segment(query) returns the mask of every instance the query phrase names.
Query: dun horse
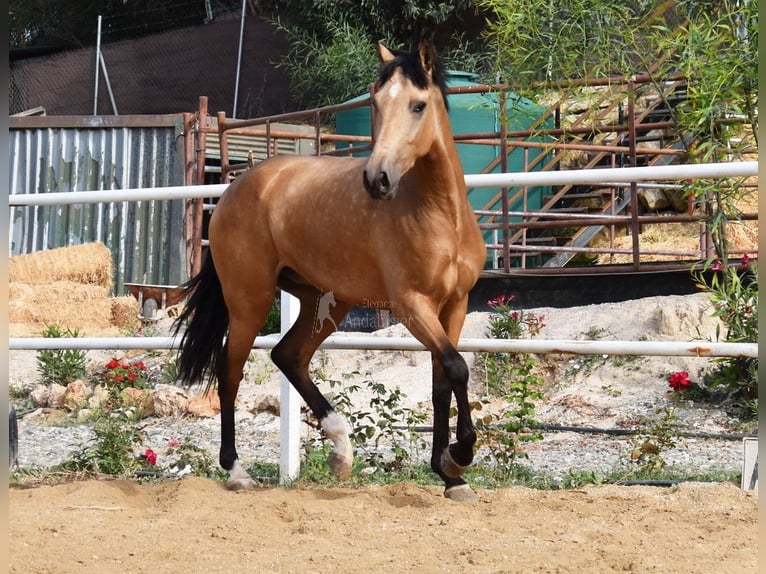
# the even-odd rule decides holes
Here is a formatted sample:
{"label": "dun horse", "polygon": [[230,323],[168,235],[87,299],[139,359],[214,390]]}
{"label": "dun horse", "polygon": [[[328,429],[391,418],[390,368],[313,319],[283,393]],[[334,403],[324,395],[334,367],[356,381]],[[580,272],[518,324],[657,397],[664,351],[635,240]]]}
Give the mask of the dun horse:
{"label": "dun horse", "polygon": [[[209,253],[199,273],[184,285],[189,301],[175,328],[177,333],[186,325],[179,354],[179,375],[185,383],[217,378],[221,407],[220,465],[229,472],[228,488],[241,490],[255,485],[239,462],[235,444],[234,403],[253,341],[266,319],[278,286],[300,300],[299,317],[270,355],[311,409],[333,445],[327,462],[337,477],[349,476],[353,454],[346,422],[325,399],[309,376],[310,358],[354,304],[390,310],[432,354],[433,447],[431,467],[444,480],[446,498],[472,501],[476,496],[461,476],[472,461],[476,434],[471,420],[467,390],[469,371],[456,346],[465,319],[469,290],[474,286],[486,260],[485,244],[467,198],[463,173],[449,125],[443,73],[431,41],[422,41],[413,53],[394,53],[380,44],[377,49],[382,68],[373,93],[375,143],[369,158],[307,157],[280,156],[263,161],[233,182],[221,197],[209,224]],[[453,394],[457,405],[456,441],[450,445],[449,416]],[[335,306],[320,306],[330,293]],[[315,317],[320,307],[329,316]]]}

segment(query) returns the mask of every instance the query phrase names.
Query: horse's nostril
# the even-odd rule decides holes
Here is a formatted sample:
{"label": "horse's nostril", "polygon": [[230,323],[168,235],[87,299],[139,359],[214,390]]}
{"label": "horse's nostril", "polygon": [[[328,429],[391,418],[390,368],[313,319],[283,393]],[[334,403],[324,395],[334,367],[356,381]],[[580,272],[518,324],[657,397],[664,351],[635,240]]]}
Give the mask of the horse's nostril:
{"label": "horse's nostril", "polygon": [[376,179],[376,186],[379,191],[385,191],[389,189],[390,185],[388,176],[386,172],[382,171],[378,175]]}

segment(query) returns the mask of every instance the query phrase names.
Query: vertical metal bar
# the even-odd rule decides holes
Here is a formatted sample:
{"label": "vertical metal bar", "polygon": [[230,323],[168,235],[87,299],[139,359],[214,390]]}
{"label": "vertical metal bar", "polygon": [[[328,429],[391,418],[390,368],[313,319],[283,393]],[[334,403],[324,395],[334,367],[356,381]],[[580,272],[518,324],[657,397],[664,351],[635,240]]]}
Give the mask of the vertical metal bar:
{"label": "vertical metal bar", "polygon": [[243,0],[242,5],[238,54],[237,65],[235,79],[234,98],[233,105],[232,118],[237,118],[238,95],[240,79],[241,65],[243,46],[243,41],[247,0]]}
{"label": "vertical metal bar", "polygon": [[[204,185],[205,179],[206,135],[208,119],[208,98],[203,96],[199,100],[196,159],[196,185]],[[203,198],[196,198],[192,200],[192,212],[193,216],[192,225],[192,256],[190,264],[190,272],[191,276],[198,274],[201,268],[202,245],[203,205]]]}
{"label": "vertical metal bar", "polygon": [[[639,211],[638,188],[636,181],[630,183],[631,196],[630,200],[631,208],[631,228],[632,238],[633,266],[634,270],[638,271],[640,264],[640,226],[638,220]],[[635,84],[632,80],[628,85],[628,121],[629,149],[630,163],[632,167],[637,167],[636,140],[635,105]]]}
{"label": "vertical metal bar", "polygon": [[101,43],[101,32],[102,16],[99,14],[97,21],[97,41],[96,48],[95,71],[95,83],[94,92],[93,115],[97,115],[98,96],[99,78],[99,66]]}
{"label": "vertical metal bar", "polygon": [[315,155],[321,155],[321,116],[319,111],[316,111],[314,115],[315,125],[315,145],[316,149],[315,151]]}
{"label": "vertical metal bar", "polygon": [[99,52],[99,58],[105,80],[105,83],[112,107],[114,115],[119,115],[117,109],[114,96],[109,78],[108,73],[105,62],[102,52]]}
{"label": "vertical metal bar", "polygon": [[[509,208],[508,187],[501,188],[502,198],[502,215],[503,269],[507,274],[510,270],[510,251]],[[507,126],[505,120],[506,108],[506,92],[501,90],[499,99],[500,107],[500,119],[501,155],[501,171],[507,174],[508,166]]]}

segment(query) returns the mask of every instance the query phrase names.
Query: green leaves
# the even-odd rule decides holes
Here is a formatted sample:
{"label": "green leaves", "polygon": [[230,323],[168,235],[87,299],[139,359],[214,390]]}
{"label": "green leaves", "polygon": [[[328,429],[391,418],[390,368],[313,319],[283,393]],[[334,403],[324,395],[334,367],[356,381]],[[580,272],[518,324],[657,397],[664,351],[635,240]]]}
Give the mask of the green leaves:
{"label": "green leaves", "polygon": [[[86,373],[86,352],[82,350],[39,350],[36,356],[38,371],[44,384],[51,384],[56,383],[65,386],[76,379],[84,377]],[[57,325],[51,323],[42,333],[42,337],[47,338],[80,337],[78,329],[72,330],[68,328],[64,329]]]}

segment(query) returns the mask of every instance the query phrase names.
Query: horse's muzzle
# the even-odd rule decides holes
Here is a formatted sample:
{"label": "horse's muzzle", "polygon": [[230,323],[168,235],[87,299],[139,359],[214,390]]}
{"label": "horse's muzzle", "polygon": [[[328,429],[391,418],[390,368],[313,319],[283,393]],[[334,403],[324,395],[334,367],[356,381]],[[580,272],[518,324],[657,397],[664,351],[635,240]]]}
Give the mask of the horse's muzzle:
{"label": "horse's muzzle", "polygon": [[394,198],[398,189],[398,180],[392,181],[387,172],[381,169],[376,171],[365,168],[363,175],[363,180],[365,188],[372,198],[376,199],[389,200]]}

